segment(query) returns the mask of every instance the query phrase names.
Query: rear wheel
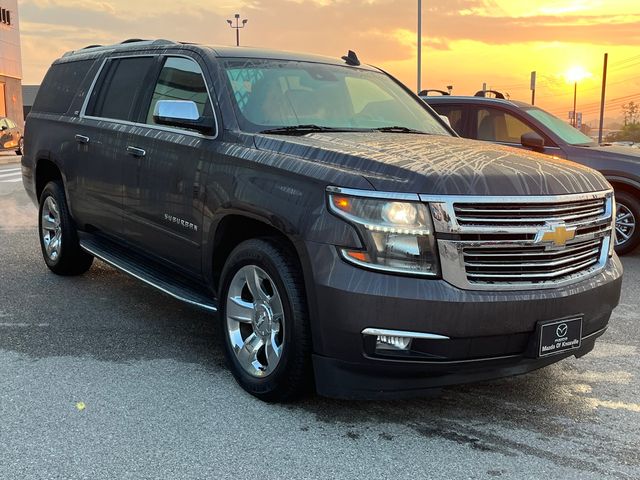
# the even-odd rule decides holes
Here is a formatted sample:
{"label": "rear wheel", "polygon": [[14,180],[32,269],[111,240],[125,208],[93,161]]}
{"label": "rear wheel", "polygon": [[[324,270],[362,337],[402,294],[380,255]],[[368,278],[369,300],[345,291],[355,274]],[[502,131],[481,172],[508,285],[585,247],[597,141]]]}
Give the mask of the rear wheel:
{"label": "rear wheel", "polygon": [[78,275],[87,271],[92,265],[93,257],[81,249],[73,220],[69,212],[63,187],[60,181],[52,181],[46,185],[40,197],[39,218],[39,232],[41,248],[45,262],[50,270],[59,275]]}
{"label": "rear wheel", "polygon": [[625,191],[618,191],[615,193],[616,201],[616,245],[615,250],[620,256],[632,252],[640,243],[640,227],[637,225],[640,220],[640,201],[633,195]]}
{"label": "rear wheel", "polygon": [[311,346],[307,307],[301,271],[294,253],[285,245],[277,240],[269,239],[254,239],[242,243],[230,254],[222,273],[220,299],[220,328],[226,358],[231,371],[239,384],[249,393],[265,401],[284,401],[303,393],[310,385],[312,377],[310,363]]}

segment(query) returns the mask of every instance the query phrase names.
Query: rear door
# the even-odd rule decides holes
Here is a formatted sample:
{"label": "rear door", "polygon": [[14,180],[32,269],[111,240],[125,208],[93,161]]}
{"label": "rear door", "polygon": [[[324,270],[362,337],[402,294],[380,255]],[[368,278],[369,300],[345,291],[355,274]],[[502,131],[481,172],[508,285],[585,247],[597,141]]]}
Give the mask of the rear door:
{"label": "rear door", "polygon": [[126,138],[126,147],[130,150],[125,165],[126,184],[124,193],[125,205],[124,227],[126,239],[164,262],[169,262],[187,274],[200,275],[202,271],[201,246],[206,173],[215,156],[216,133],[206,136],[192,130],[154,124],[153,113],[157,102],[161,100],[186,100],[195,102],[201,116],[209,117],[214,125],[213,105],[204,76],[205,65],[194,58],[167,55],[161,59],[161,71],[153,82],[143,109],[140,113],[137,126]]}
{"label": "rear door", "polygon": [[157,61],[157,56],[149,55],[137,55],[122,57],[115,57],[105,60],[94,87],[83,109],[82,119],[74,138],[83,154],[77,163],[78,187],[78,196],[80,200],[76,204],[79,215],[87,224],[104,233],[114,236],[122,236],[124,165],[131,160],[126,153],[126,141],[138,111],[139,103]]}

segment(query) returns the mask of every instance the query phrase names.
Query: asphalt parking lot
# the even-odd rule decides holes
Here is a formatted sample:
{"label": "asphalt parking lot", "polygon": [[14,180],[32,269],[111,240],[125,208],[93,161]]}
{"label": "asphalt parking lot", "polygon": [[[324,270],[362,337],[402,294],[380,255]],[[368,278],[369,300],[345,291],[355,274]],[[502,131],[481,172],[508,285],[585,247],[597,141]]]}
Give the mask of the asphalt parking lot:
{"label": "asphalt parking lot", "polygon": [[571,359],[525,376],[469,386],[446,388],[439,397],[408,401],[378,402],[345,402],[312,396],[291,405],[265,405],[241,391],[225,368],[212,316],[179,303],[97,261],[84,277],[60,278],[48,272],[40,256],[36,229],[36,212],[23,191],[16,162],[2,154],[0,168],[0,479],[123,479],[270,478],[517,479],[639,479],[640,470],[640,251],[624,258],[625,280],[621,304],[614,312],[609,329],[591,354],[581,359]]}

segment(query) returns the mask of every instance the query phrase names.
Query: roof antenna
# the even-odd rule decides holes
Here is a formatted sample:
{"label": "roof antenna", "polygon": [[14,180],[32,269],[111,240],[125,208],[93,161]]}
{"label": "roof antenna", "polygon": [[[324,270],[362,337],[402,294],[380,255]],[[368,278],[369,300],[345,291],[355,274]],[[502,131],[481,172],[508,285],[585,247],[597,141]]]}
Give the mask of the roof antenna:
{"label": "roof antenna", "polygon": [[348,65],[355,66],[360,66],[361,64],[355,52],[350,50],[349,50],[347,55],[341,57]]}

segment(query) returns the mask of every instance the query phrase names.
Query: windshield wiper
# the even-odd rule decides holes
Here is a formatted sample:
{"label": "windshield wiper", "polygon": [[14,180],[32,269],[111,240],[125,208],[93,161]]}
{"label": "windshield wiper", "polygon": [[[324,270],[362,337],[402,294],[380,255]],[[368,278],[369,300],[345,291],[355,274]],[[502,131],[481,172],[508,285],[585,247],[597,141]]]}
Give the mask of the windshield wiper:
{"label": "windshield wiper", "polygon": [[373,131],[385,132],[396,133],[406,133],[425,134],[429,134],[426,132],[401,126],[388,126],[386,127],[381,127],[373,129]]}
{"label": "windshield wiper", "polygon": [[313,124],[306,124],[302,125],[288,126],[269,129],[258,132],[264,134],[303,134],[315,132],[344,132],[353,131],[352,129],[342,128],[326,127]]}

